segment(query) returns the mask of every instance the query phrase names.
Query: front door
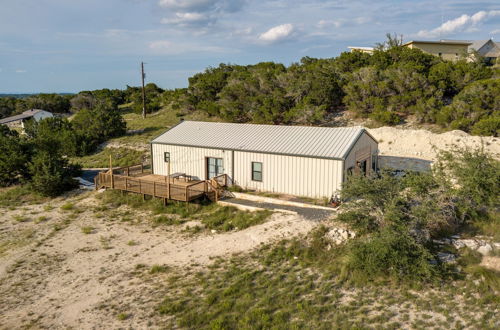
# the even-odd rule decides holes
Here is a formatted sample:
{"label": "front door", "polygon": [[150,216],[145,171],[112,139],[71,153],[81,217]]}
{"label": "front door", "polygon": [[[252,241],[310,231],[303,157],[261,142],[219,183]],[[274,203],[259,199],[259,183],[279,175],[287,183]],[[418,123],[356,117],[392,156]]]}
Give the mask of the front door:
{"label": "front door", "polygon": [[223,159],[221,158],[216,158],[208,157],[207,160],[207,179],[210,179],[216,176],[223,174]]}

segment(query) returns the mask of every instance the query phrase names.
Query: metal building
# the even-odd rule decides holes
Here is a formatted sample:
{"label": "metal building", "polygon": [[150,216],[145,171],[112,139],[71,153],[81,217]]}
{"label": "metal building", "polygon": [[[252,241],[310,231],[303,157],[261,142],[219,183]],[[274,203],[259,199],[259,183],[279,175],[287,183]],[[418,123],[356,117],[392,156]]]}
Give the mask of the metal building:
{"label": "metal building", "polygon": [[316,198],[330,197],[341,189],[342,183],[350,172],[367,174],[377,167],[378,143],[363,127],[345,127],[337,128],[323,127],[266,125],[208,122],[183,121],[151,142],[152,162],[152,174],[167,175],[174,173],[184,173],[191,176],[195,179],[206,180],[221,174],[227,174],[232,183],[248,189]]}

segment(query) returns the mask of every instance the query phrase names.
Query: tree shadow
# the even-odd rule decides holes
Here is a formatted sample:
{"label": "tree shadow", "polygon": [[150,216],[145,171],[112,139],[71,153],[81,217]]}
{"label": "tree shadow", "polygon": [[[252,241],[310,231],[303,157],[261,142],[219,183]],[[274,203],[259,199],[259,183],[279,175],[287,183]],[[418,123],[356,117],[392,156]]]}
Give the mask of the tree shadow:
{"label": "tree shadow", "polygon": [[407,157],[385,156],[379,156],[378,159],[380,168],[384,168],[396,170],[408,171],[408,170],[412,171],[425,172],[430,171],[431,167],[432,161],[427,160],[418,158]]}

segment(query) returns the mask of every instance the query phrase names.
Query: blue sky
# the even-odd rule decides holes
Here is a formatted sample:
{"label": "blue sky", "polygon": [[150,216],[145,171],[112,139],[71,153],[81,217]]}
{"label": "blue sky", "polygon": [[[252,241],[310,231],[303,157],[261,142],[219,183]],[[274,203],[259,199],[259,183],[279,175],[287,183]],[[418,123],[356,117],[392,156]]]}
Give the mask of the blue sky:
{"label": "blue sky", "polygon": [[0,0],[0,93],[47,92],[76,92],[82,90],[105,88],[123,88],[127,85],[140,85],[140,61],[146,62],[147,81],[156,83],[164,88],[186,87],[189,76],[210,66],[216,66],[220,63],[250,64],[262,61],[273,61],[288,64],[298,61],[304,56],[319,57],[333,57],[346,50],[347,46],[370,46],[385,39],[386,32],[401,33],[406,41],[414,39],[489,39],[500,40],[500,5],[499,1],[401,0],[359,1],[291,0],[41,0]]}

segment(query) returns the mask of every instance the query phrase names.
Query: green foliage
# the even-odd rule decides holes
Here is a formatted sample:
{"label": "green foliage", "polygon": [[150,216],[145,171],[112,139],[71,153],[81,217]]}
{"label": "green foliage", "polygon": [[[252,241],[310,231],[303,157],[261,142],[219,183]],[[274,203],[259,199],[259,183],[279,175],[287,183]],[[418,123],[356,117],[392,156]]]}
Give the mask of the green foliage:
{"label": "green foliage", "polygon": [[226,231],[237,229],[241,230],[264,222],[269,217],[272,212],[267,210],[252,212],[240,211],[233,207],[222,207],[216,211],[207,215],[202,218],[202,222],[207,228]]}
{"label": "green foliage", "polygon": [[9,128],[0,124],[0,186],[6,186],[23,181],[28,175],[28,162],[31,156],[31,149],[28,143],[23,139],[21,139],[18,133],[9,129]]}
{"label": "green foliage", "polygon": [[40,109],[55,113],[65,113],[69,112],[71,105],[68,96],[65,96],[57,94],[38,94],[29,97],[24,100],[24,104],[25,110],[32,109]]}
{"label": "green foliage", "polygon": [[435,168],[436,175],[444,180],[448,192],[459,199],[457,206],[464,220],[469,217],[475,217],[484,212],[484,207],[498,207],[500,204],[500,162],[496,160],[490,155],[485,152],[483,148],[474,149],[464,148],[456,148],[450,151],[442,151],[439,155]]}
{"label": "green foliage", "polygon": [[422,245],[404,231],[385,228],[383,230],[369,237],[354,242],[350,248],[346,257],[347,259],[344,265],[343,276],[346,280],[351,280],[364,282],[379,278],[391,278],[399,280],[427,281],[433,278],[436,271],[435,266],[429,263],[432,258],[431,253]]}
{"label": "green foliage", "polygon": [[137,150],[126,148],[105,148],[97,153],[84,156],[71,158],[71,161],[80,165],[84,168],[102,168],[109,167],[109,157],[111,154],[113,162],[113,166],[118,166],[120,167],[125,166],[136,165],[142,163],[145,156],[145,152]]}
{"label": "green foliage", "polygon": [[99,144],[111,138],[123,135],[126,131],[126,124],[117,107],[115,106],[101,104],[92,109],[83,109],[77,113],[71,122],[78,140],[79,140],[80,151],[78,155],[87,154],[95,150]]}
{"label": "green foliage", "polygon": [[[144,89],[146,100],[146,113],[152,113],[160,110],[162,103],[162,97],[163,89],[159,88],[156,84],[152,83],[148,83]],[[130,102],[132,102],[132,110],[137,113],[142,113],[143,107],[142,88],[128,88],[127,91],[128,95],[127,97]]]}
{"label": "green foliage", "polygon": [[72,177],[78,174],[78,168],[69,165],[66,159],[62,158],[61,155],[51,153],[47,151],[40,151],[35,154],[29,167],[31,178],[30,185],[33,190],[45,196],[55,197],[65,191],[78,187],[78,182]]}
{"label": "green foliage", "polygon": [[444,125],[448,125],[452,128],[468,131],[472,129],[475,134],[482,134],[498,136],[500,131],[500,111],[500,81],[497,79],[488,79],[474,82],[470,84],[466,87],[454,98],[452,103],[448,106],[443,108],[438,115],[438,122]]}

